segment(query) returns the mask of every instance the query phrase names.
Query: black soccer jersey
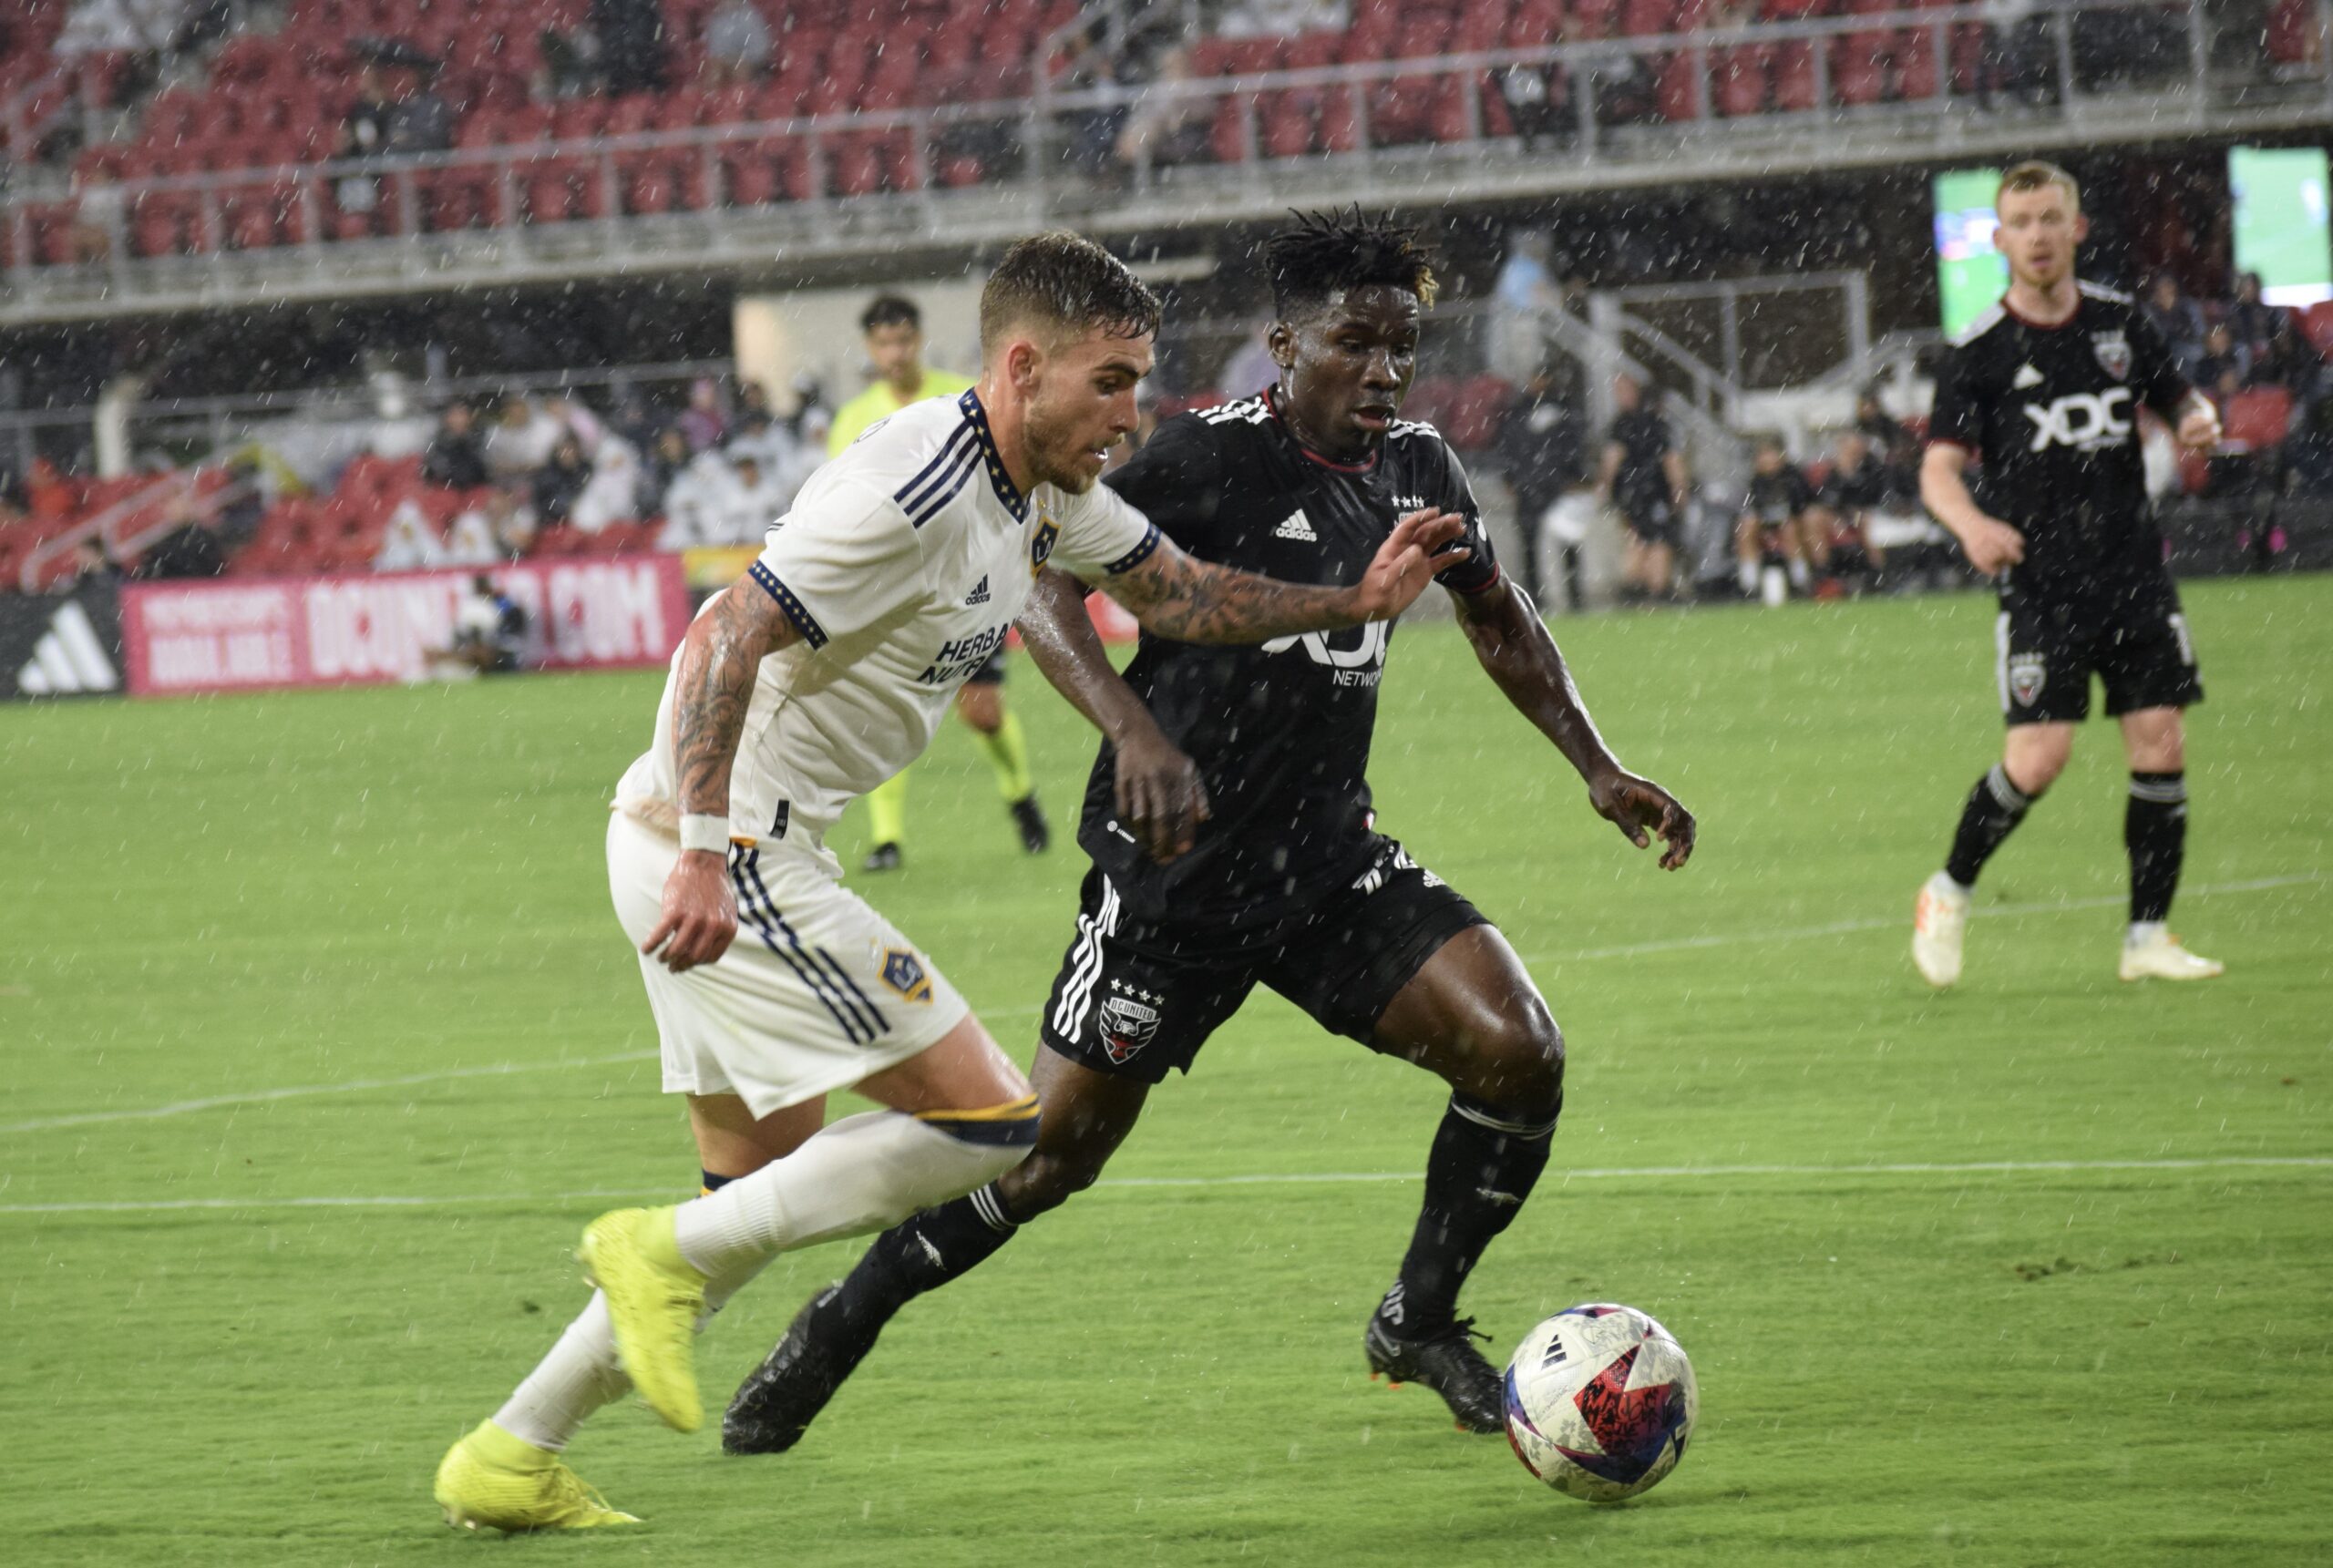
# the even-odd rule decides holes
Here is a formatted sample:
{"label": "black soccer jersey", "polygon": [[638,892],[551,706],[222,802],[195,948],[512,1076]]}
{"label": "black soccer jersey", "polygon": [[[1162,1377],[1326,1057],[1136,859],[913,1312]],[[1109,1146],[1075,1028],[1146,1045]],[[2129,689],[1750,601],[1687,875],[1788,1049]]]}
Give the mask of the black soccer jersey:
{"label": "black soccer jersey", "polygon": [[[1213,809],[1192,850],[1164,867],[1149,861],[1114,817],[1115,752],[1105,743],[1090,775],[1079,836],[1081,845],[1114,884],[1129,917],[1146,923],[1190,924],[1226,938],[1277,922],[1364,872],[1372,851],[1371,794],[1364,777],[1392,624],[1377,624],[1245,646],[1197,646],[1146,633],[1125,677],[1171,740],[1199,767]],[[1499,572],[1461,464],[1431,425],[1396,421],[1371,462],[1345,466],[1308,452],[1288,431],[1268,393],[1166,420],[1141,450],[1105,480],[1193,557],[1296,582],[1341,586],[1358,581],[1400,515],[1432,506],[1465,518],[1468,559],[1440,574],[1444,585],[1466,593],[1489,589]]]}
{"label": "black soccer jersey", "polygon": [[2017,528],[2026,537],[2025,560],[2009,572],[2004,587],[2057,596],[2161,569],[2162,547],[2146,497],[2135,415],[2143,403],[2173,420],[2190,389],[2163,338],[2129,296],[2082,282],[2074,315],[2054,327],[2024,321],[2001,302],[1954,343],[1940,374],[1930,425],[1930,439],[1961,446],[1981,462],[1973,492],[1980,507]]}
{"label": "black soccer jersey", "polygon": [[1740,511],[1753,516],[1762,526],[1775,527],[1788,524],[1815,500],[1815,493],[1799,468],[1786,463],[1773,473],[1752,472]]}

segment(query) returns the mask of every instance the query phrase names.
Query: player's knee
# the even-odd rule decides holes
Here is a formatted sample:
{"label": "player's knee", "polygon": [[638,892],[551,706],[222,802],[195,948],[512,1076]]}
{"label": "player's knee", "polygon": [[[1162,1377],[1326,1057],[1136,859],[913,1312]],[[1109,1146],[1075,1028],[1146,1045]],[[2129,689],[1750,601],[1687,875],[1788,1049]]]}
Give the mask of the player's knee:
{"label": "player's knee", "polygon": [[1487,1104],[1520,1112],[1545,1112],[1562,1103],[1566,1051],[1562,1032],[1543,1000],[1532,994],[1484,1020],[1474,1032],[1465,1081],[1453,1085]]}
{"label": "player's knee", "polygon": [[963,1191],[971,1191],[1002,1177],[1025,1163],[1038,1143],[1042,1126],[1039,1104],[1033,1093],[1026,1093],[1012,1102],[976,1110],[922,1113],[916,1119],[951,1140],[961,1169]]}

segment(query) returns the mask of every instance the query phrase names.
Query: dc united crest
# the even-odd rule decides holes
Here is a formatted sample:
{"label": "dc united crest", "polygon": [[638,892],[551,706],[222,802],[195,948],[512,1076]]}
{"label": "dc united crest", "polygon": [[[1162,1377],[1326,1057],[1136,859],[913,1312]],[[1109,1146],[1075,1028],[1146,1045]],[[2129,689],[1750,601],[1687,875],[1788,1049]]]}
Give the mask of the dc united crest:
{"label": "dc united crest", "polygon": [[1111,981],[1112,995],[1105,999],[1099,1014],[1104,1047],[1113,1063],[1124,1065],[1154,1040],[1162,1017],[1155,1004],[1164,999],[1161,996],[1115,979]]}
{"label": "dc united crest", "polygon": [[2126,380],[2132,365],[2133,354],[2125,333],[2119,329],[2091,334],[2094,354],[2102,369],[2116,380]]}
{"label": "dc united crest", "polygon": [[2009,682],[2011,694],[2020,706],[2031,706],[2045,688],[2047,676],[2046,662],[2040,655],[2019,655],[2009,662]]}

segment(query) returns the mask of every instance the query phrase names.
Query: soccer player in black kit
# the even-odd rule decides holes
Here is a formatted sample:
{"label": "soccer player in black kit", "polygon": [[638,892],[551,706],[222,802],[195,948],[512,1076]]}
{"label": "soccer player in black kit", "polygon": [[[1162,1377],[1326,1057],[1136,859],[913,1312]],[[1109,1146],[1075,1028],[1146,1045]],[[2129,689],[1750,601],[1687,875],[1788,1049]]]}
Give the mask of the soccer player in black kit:
{"label": "soccer player in black kit", "polygon": [[[1922,886],[1916,906],[1913,958],[1924,979],[1940,988],[1958,980],[1971,889],[1982,866],[2067,764],[2075,725],[2088,716],[2093,672],[2103,685],[2106,712],[2119,720],[2131,774],[2124,834],[2132,879],[2129,921],[2117,970],[2122,979],[2196,980],[2220,975],[2224,966],[2186,951],[2164,928],[2184,858],[2186,810],[2182,710],[2203,698],[2194,650],[2144,487],[2135,416],[2142,403],[2171,423],[2183,444],[2209,447],[2220,435],[2213,406],[2185,382],[2161,334],[2132,298],[2076,280],[2072,262],[2087,230],[2072,177],[2038,160],[2009,169],[1997,193],[1998,241],[2012,279],[2004,299],[1956,342],[1939,378],[1921,476],[1922,497],[1979,571],[1999,576],[1998,688],[2008,730],[2003,757],[1970,791],[1945,866]],[[1963,477],[1971,456],[1982,463],[1976,493]]]}
{"label": "soccer player in black kit", "polygon": [[[1423,1207],[1395,1282],[1367,1325],[1363,1349],[1373,1372],[1434,1387],[1466,1430],[1503,1430],[1502,1381],[1454,1310],[1462,1281],[1521,1207],[1546,1163],[1563,1099],[1563,1040],[1516,952],[1485,916],[1374,827],[1365,769],[1391,626],[1217,651],[1147,637],[1122,680],[1113,672],[1084,612],[1082,586],[1059,579],[1022,628],[1040,667],[1104,733],[1078,837],[1091,859],[1075,934],[1044,1010],[1033,1078],[1043,1110],[1038,1146],[1023,1168],[966,1198],[921,1213],[878,1239],[846,1281],[813,1297],[731,1405],[723,1436],[733,1453],[790,1448],[905,1302],[971,1269],[1031,1220],[1091,1184],[1134,1125],[1151,1087],[1182,1068],[1260,981],[1338,1033],[1436,1072],[1454,1091],[1427,1158]],[[1485,672],[1582,775],[1593,807],[1640,847],[1661,836],[1663,867],[1681,867],[1694,845],[1694,819],[1661,788],[1624,770],[1599,738],[1534,606],[1495,561],[1464,473],[1438,433],[1398,419],[1435,282],[1412,233],[1352,213],[1275,234],[1265,248],[1276,316],[1267,338],[1280,377],[1269,392],[1170,419],[1107,481],[1192,554],[1319,583],[1349,580],[1400,517],[1432,508],[1465,518],[1464,557],[1441,575]]]}

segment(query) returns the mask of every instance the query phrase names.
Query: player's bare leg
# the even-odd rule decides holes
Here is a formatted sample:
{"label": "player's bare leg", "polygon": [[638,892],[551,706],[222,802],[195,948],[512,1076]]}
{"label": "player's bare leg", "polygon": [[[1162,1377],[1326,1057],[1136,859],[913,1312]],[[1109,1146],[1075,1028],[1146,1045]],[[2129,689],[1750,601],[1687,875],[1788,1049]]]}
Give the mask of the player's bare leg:
{"label": "player's bare leg", "polygon": [[2052,722],[2012,725],[2007,733],[2002,761],[1980,778],[1968,794],[1945,866],[1923,884],[1916,898],[1912,956],[1919,973],[1932,985],[1943,989],[1956,983],[1961,974],[1966,928],[1973,887],[1982,867],[2063,770],[2071,753],[2074,724]]}
{"label": "player's bare leg", "polygon": [[1375,1030],[1373,1048],[1423,1066],[1448,1082],[1454,1091],[1428,1157],[1423,1204],[1399,1276],[1372,1318],[1363,1342],[1373,1375],[1423,1382],[1441,1394],[1463,1429],[1485,1432],[1504,1430],[1500,1374],[1473,1346],[1472,1320],[1455,1317],[1457,1293],[1487,1246],[1516,1216],[1547,1163],[1563,1096],[1564,1044],[1552,1015],[1511,946],[1495,927],[1477,926],[1460,931],[1443,946],[1389,1003]]}
{"label": "player's bare leg", "polygon": [[1025,852],[1043,854],[1051,844],[1050,825],[1039,804],[1029,768],[1025,734],[1018,719],[1005,705],[1002,679],[971,682],[959,690],[956,700],[957,711],[988,757]]}
{"label": "player's bare leg", "polygon": [[1031,1073],[1043,1114],[1035,1146],[1028,1159],[974,1193],[918,1214],[879,1236],[846,1279],[813,1296],[764,1363],[741,1384],[724,1420],[724,1448],[731,1453],[774,1453],[791,1449],[874,1345],[883,1328],[908,1302],[965,1274],[1005,1245],[1020,1225],[1093,1185],[1139,1116],[1150,1086],[1142,1081],[1096,1071],[1041,1046]]}
{"label": "player's bare leg", "polygon": [[1021,1162],[1035,1140],[1038,1107],[1025,1080],[970,1014],[930,1048],[864,1081],[858,1088],[888,1110],[848,1117],[819,1131],[792,1153],[691,1203],[667,1209],[619,1211],[601,1217],[586,1233],[585,1260],[603,1291],[623,1368],[652,1408],[677,1430],[693,1430],[702,1419],[694,1375],[691,1331],[710,1293],[733,1291],[776,1254],[887,1226],[920,1209],[980,1186]]}
{"label": "player's bare leg", "polygon": [[2120,979],[2204,979],[2224,974],[2224,965],[2188,952],[2164,927],[2183,866],[2186,818],[2183,715],[2178,708],[2160,707],[2125,712],[2119,719],[2131,775],[2124,835],[2131,869],[2130,920],[2118,965]]}

